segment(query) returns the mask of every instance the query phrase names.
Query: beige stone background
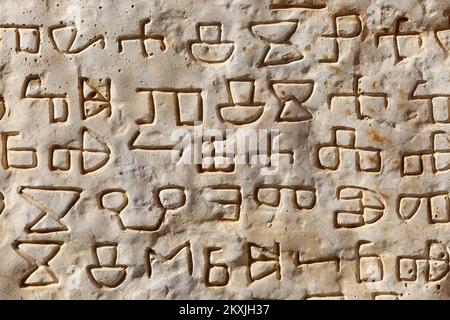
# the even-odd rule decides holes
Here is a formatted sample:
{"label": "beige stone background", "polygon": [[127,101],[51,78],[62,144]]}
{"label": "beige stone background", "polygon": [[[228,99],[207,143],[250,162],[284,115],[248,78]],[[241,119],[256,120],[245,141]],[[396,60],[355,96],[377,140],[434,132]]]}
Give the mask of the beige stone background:
{"label": "beige stone background", "polygon": [[[0,0],[0,92],[6,112],[0,120],[2,139],[0,178],[0,257],[0,297],[4,299],[295,299],[318,298],[357,299],[393,298],[449,299],[449,224],[448,123],[450,24],[447,1],[304,1],[284,1],[258,0],[167,0],[153,1],[114,0]],[[261,166],[237,165],[233,172],[198,172],[195,165],[171,162],[170,151],[130,150],[130,139],[139,131],[143,140],[152,138],[150,130],[159,132],[156,141],[170,143],[170,132],[176,129],[171,105],[158,109],[157,124],[137,124],[148,113],[148,96],[135,90],[140,87],[166,89],[196,88],[202,91],[204,129],[269,128],[280,130],[280,147],[293,152],[293,164],[282,160],[274,175],[264,175]],[[225,80],[241,77],[255,79],[255,101],[264,102],[264,112],[259,120],[242,126],[221,122],[215,106],[229,102]],[[183,202],[180,208],[168,209],[159,229],[148,231],[121,229],[115,212],[99,207],[99,198],[104,189],[120,189],[127,193],[128,203],[122,212],[130,221],[151,222],[162,212],[155,191],[162,186],[184,187],[185,203],[170,192],[165,200]],[[314,90],[302,106],[310,112],[312,119],[290,122],[276,121],[283,104],[270,89],[271,81],[313,80]],[[189,54],[189,42],[196,38],[197,23],[221,23],[222,41],[232,42],[233,52],[226,62],[212,64],[198,61]],[[298,61],[268,65],[258,64],[269,42],[251,32],[254,24],[275,23],[271,30],[278,33],[287,19],[297,24],[291,37],[278,41],[304,56]],[[108,162],[93,172],[80,171],[80,129],[87,128],[110,148]],[[320,167],[319,148],[331,141],[334,126],[354,129],[355,144],[346,140],[338,170],[329,170]],[[103,93],[110,78],[110,96],[103,95],[111,109],[84,118],[79,81],[87,77]],[[63,23],[78,29],[72,48],[78,48],[92,39],[101,39],[78,53],[54,48],[48,29]],[[218,209],[236,210],[236,205],[225,205],[212,201],[211,186],[240,187],[239,219],[225,220]],[[165,49],[156,41],[148,41],[144,57],[138,41],[126,41],[119,53],[118,38],[137,34],[142,19],[150,19],[145,33],[162,36]],[[357,215],[383,214],[376,220],[357,226],[336,228],[335,212],[349,208]],[[363,148],[381,151],[381,167],[373,172],[358,170],[354,154]],[[63,93],[68,104],[68,120],[50,124],[48,98]],[[258,203],[258,185],[284,186],[278,208]],[[71,164],[64,170],[50,170],[51,145],[70,148]],[[290,187],[310,187],[316,196],[313,209],[295,207]],[[360,76],[358,93],[362,115],[355,113],[355,96],[330,107],[329,96],[352,93],[354,76]],[[61,231],[29,226],[44,213],[68,227]],[[35,91],[41,98],[23,97],[23,84],[33,74],[42,80]],[[411,159],[413,175],[403,175],[402,154],[418,153]],[[172,260],[161,262],[176,248],[188,242],[192,258],[182,250]],[[95,264],[95,248],[100,244],[118,246],[103,250],[102,263]],[[362,188],[349,189],[355,199],[342,199],[339,193],[341,187]],[[36,36],[24,29],[31,26],[38,29],[39,48],[33,52]],[[402,218],[398,211],[418,206],[415,214]],[[27,169],[19,165],[32,162],[30,148],[35,148],[36,164]],[[409,199],[411,207],[399,200],[402,195],[416,196],[423,200]],[[336,51],[340,51],[337,62],[322,62]],[[413,90],[420,81],[427,81],[416,93],[422,98],[414,98]],[[381,105],[373,96],[387,97],[388,106]],[[332,24],[339,15],[354,17],[347,20]],[[351,36],[359,20],[363,29]],[[395,32],[399,17],[407,18]],[[71,208],[68,204],[78,194],[79,198]],[[219,194],[223,201],[230,192]],[[423,170],[416,168],[422,158]],[[270,188],[268,198],[277,193]],[[438,131],[437,143],[431,136]],[[65,192],[61,187],[77,188]],[[377,44],[377,34],[384,35]]]}

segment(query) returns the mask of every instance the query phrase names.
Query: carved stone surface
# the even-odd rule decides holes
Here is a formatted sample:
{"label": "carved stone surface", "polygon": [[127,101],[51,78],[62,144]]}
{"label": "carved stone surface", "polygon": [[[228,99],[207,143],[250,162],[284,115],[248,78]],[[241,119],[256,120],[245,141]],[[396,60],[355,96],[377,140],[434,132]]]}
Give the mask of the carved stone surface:
{"label": "carved stone surface", "polygon": [[154,0],[76,1],[1,0],[0,10],[0,299],[178,299],[185,298],[236,299],[448,299],[450,234],[450,43],[450,6],[447,1],[333,0]]}

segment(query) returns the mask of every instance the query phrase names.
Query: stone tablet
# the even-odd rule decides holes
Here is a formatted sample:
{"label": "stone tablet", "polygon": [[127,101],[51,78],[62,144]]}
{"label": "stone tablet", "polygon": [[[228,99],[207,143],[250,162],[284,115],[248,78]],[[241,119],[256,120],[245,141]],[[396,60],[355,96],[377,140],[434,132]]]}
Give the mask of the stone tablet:
{"label": "stone tablet", "polygon": [[450,7],[446,1],[292,0],[110,0],[1,0],[0,10],[0,299],[444,299],[449,298],[450,209]]}

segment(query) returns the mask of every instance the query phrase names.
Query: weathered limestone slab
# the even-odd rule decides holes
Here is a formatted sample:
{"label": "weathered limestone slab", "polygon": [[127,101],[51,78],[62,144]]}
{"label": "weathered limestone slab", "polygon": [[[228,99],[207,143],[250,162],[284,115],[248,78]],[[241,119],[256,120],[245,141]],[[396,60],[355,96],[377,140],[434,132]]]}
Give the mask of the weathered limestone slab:
{"label": "weathered limestone slab", "polygon": [[178,299],[182,298],[239,299],[299,299],[322,298],[345,299],[449,299],[450,157],[450,13],[447,1],[331,0],[175,0],[153,1],[1,0],[0,10],[0,299]]}

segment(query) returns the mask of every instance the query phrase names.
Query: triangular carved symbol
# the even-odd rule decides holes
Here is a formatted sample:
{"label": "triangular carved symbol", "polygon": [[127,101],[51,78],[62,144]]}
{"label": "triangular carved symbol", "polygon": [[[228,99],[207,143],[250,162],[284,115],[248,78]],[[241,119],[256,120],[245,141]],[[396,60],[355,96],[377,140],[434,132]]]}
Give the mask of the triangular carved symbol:
{"label": "triangular carved symbol", "polygon": [[106,116],[110,117],[112,113],[111,106],[111,97],[110,93],[111,87],[111,79],[106,79],[101,83],[95,83],[89,79],[84,77],[79,78],[78,88],[80,97],[81,109],[81,115],[83,120],[94,116],[105,110]]}
{"label": "triangular carved symbol", "polygon": [[17,240],[12,245],[13,249],[25,260],[29,263],[29,267],[21,279],[20,284],[21,287],[37,286],[46,286],[52,284],[58,283],[58,278],[55,272],[49,267],[49,263],[59,252],[63,243],[62,241],[32,240]]}
{"label": "triangular carved symbol", "polygon": [[82,189],[73,187],[51,187],[45,186],[41,187],[27,186],[22,186],[19,191],[19,194],[32,205],[40,210],[42,213],[24,228],[27,233],[48,233],[68,230],[67,226],[62,222],[60,220],[72,209],[79,199],[82,191]]}
{"label": "triangular carved symbol", "polygon": [[313,119],[311,112],[302,104],[305,102],[311,97],[314,89],[314,81],[310,80],[277,80],[269,82],[271,90],[282,104],[282,107],[278,115],[276,120],[280,122],[301,122]]}

